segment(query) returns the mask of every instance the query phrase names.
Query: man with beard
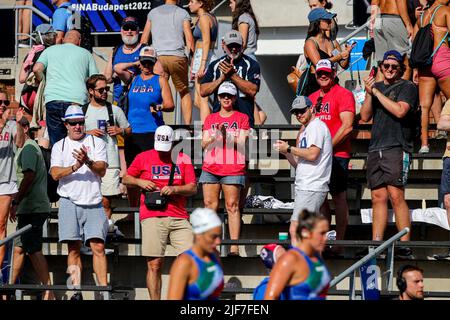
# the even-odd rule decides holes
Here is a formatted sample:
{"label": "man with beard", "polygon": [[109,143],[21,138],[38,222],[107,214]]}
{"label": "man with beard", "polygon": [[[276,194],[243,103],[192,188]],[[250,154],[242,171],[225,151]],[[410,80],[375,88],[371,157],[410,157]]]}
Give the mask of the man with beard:
{"label": "man with beard", "polygon": [[399,290],[399,297],[393,300],[424,300],[424,287],[423,270],[417,266],[409,265],[404,265],[400,267],[397,273],[396,283]]}
{"label": "man with beard", "polygon": [[241,34],[237,31],[232,30],[225,35],[222,41],[222,48],[226,54],[218,60],[211,62],[201,83],[200,90],[201,97],[207,97],[214,93],[214,99],[213,112],[218,112],[220,108],[220,104],[218,98],[217,91],[220,85],[226,81],[231,81],[238,89],[238,99],[236,105],[236,110],[245,114],[249,117],[250,127],[254,127],[254,120],[255,96],[259,90],[260,82],[260,67],[258,63],[243,53],[243,40]]}
{"label": "man with beard", "polygon": [[123,236],[111,220],[112,211],[111,206],[111,198],[120,194],[119,184],[120,186],[120,165],[119,152],[117,144],[117,135],[129,135],[131,132],[131,127],[124,113],[119,107],[111,105],[107,100],[107,95],[109,87],[107,85],[105,75],[97,74],[88,78],[86,85],[89,95],[91,101],[82,108],[85,115],[85,128],[87,133],[102,139],[106,144],[108,163],[108,168],[105,175],[102,179],[101,190],[103,196],[102,201],[105,212],[109,220],[109,232],[113,232],[118,236]]}
{"label": "man with beard", "polygon": [[123,19],[120,32],[123,44],[114,48],[110,56],[110,58],[105,69],[104,74],[107,80],[107,83],[114,83],[113,102],[117,105],[119,98],[123,91],[125,84],[121,82],[120,78],[114,72],[114,66],[119,63],[130,63],[130,67],[129,69],[130,73],[136,74],[140,72],[139,68],[134,67],[134,63],[139,60],[139,53],[142,46],[139,42],[139,27],[137,18],[130,16]]}

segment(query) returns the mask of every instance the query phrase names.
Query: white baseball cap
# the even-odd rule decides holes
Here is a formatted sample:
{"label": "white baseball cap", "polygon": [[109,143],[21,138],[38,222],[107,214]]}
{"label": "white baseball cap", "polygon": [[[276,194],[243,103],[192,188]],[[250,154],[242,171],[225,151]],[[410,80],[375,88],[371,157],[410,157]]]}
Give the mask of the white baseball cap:
{"label": "white baseball cap", "polygon": [[219,86],[218,91],[218,95],[222,94],[223,93],[227,93],[231,95],[236,96],[237,94],[237,90],[236,86],[232,83],[227,81],[228,82],[224,82]]}
{"label": "white baseball cap", "polygon": [[64,119],[63,117],[62,119],[63,121],[67,121],[73,119],[84,119],[85,117],[85,116],[82,109],[79,105],[70,105],[66,110]]}
{"label": "white baseball cap", "polygon": [[320,59],[316,65],[316,72],[321,71],[323,71],[331,73],[334,69],[332,63],[327,59],[322,59],[321,61]]}
{"label": "white baseball cap", "polygon": [[194,234],[200,234],[205,232],[214,228],[222,225],[222,221],[214,210],[207,208],[196,208],[190,216],[190,222],[193,228]]}
{"label": "white baseball cap", "polygon": [[171,149],[174,138],[174,131],[171,127],[166,125],[163,125],[158,127],[155,133],[154,138],[155,139],[154,144],[154,149],[158,151],[169,152]]}

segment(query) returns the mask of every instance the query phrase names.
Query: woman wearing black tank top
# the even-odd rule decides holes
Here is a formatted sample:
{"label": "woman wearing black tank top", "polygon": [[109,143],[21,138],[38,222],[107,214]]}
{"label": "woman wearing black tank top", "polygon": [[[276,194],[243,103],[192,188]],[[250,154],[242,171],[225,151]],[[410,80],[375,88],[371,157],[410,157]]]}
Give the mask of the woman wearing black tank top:
{"label": "woman wearing black tank top", "polygon": [[310,23],[307,36],[307,39],[304,46],[304,54],[310,70],[305,71],[299,81],[299,89],[296,95],[302,95],[307,96],[320,89],[314,77],[315,70],[315,66],[320,59],[328,59],[333,63],[338,63],[341,67],[345,69],[349,67],[350,55],[353,46],[344,45],[346,47],[342,49],[337,41],[332,41],[328,35],[330,32],[332,19],[337,15],[326,11],[324,8],[316,8],[311,11],[308,16]]}

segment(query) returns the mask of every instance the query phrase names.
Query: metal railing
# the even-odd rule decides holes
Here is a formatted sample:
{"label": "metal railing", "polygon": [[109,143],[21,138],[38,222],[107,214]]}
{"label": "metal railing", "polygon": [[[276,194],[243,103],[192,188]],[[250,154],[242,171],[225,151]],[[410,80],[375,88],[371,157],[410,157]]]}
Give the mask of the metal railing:
{"label": "metal railing", "polygon": [[24,227],[11,234],[0,241],[0,247],[11,241],[17,237],[31,230],[32,226],[33,225],[29,224]]}
{"label": "metal railing", "polygon": [[388,250],[386,260],[386,265],[388,270],[384,273],[387,275],[386,280],[386,284],[389,291],[392,291],[393,283],[394,254],[395,242],[408,233],[409,233],[410,229],[409,228],[405,228],[393,236],[371,252],[369,249],[369,253],[357,262],[351,266],[331,281],[330,288],[336,286],[347,277],[350,276],[350,291],[349,296],[351,300],[354,300],[356,296],[356,287],[355,285],[356,273],[359,268],[367,262],[373,258],[379,256],[383,251]]}

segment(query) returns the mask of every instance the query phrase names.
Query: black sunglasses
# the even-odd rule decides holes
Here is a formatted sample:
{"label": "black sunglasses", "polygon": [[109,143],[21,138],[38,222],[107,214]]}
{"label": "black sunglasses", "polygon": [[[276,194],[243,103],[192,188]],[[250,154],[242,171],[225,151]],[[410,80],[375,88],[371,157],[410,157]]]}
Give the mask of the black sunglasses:
{"label": "black sunglasses", "polygon": [[81,121],[67,121],[67,122],[70,126],[74,126],[78,125],[83,126],[85,125],[85,121],[83,120]]}
{"label": "black sunglasses", "polygon": [[384,69],[389,70],[389,68],[392,68],[393,70],[397,70],[401,67],[400,66],[396,64],[392,64],[384,63],[383,65]]}
{"label": "black sunglasses", "polygon": [[320,95],[315,106],[316,113],[319,113],[321,110],[323,97],[321,96]]}
{"label": "black sunglasses", "polygon": [[5,104],[3,105],[8,106],[10,105],[10,101],[8,100],[0,100],[0,105],[1,105]]}
{"label": "black sunglasses", "polygon": [[126,25],[122,27],[122,30],[127,31],[137,31],[138,29],[138,27],[134,25]]}
{"label": "black sunglasses", "polygon": [[224,98],[226,98],[231,99],[235,96],[228,93],[221,93],[220,95],[219,93],[219,97],[223,99]]}
{"label": "black sunglasses", "polygon": [[100,92],[98,93],[102,94],[106,91],[107,92],[109,92],[110,88],[108,87],[102,87],[104,88],[92,89],[95,91]]}

